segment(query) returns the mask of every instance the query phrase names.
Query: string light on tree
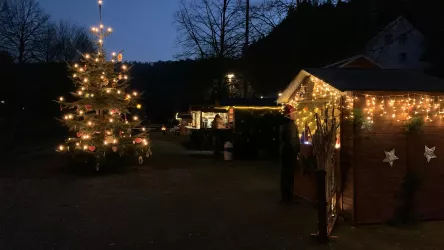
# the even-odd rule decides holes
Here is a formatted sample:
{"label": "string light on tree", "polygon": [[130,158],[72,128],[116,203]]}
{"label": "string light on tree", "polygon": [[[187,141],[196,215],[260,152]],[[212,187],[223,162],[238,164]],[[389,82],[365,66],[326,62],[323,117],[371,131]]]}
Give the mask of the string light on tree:
{"label": "string light on tree", "polygon": [[[138,102],[139,96],[136,91],[125,93],[129,87],[128,66],[116,67],[114,57],[122,54],[113,52],[113,61],[106,61],[103,45],[104,39],[113,32],[111,27],[106,28],[101,19],[102,1],[98,1],[100,17],[99,27],[91,27],[92,34],[97,37],[98,49],[96,53],[84,54],[79,63],[74,64],[70,69],[74,72],[71,79],[79,89],[74,93],[75,101],[67,101],[64,97],[59,97],[58,101],[69,113],[63,115],[60,121],[78,136],[68,138],[65,143],[57,147],[57,151],[76,154],[81,153],[93,154],[97,160],[96,166],[98,170],[108,151],[122,155],[127,151],[134,151],[137,155],[137,159],[151,155],[150,146],[147,139],[147,131],[140,126],[141,120],[135,115],[131,121],[127,121],[125,112],[142,108]],[[132,131],[131,136],[140,138],[148,143],[133,144],[131,139],[119,131]]]}

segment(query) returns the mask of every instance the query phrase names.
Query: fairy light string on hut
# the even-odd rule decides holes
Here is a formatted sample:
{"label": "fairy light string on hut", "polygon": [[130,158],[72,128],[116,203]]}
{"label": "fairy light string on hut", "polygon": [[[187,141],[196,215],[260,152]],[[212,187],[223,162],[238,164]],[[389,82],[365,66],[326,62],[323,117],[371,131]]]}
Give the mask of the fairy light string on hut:
{"label": "fairy light string on hut", "polygon": [[444,96],[435,95],[431,95],[427,93],[416,93],[410,92],[405,94],[383,95],[348,91],[342,92],[318,78],[311,75],[303,79],[295,92],[287,104],[293,107],[295,111],[291,115],[299,128],[300,133],[308,127],[313,134],[315,130],[314,121],[314,113],[322,115],[325,110],[333,107],[346,111],[343,118],[348,119],[354,119],[354,109],[361,109],[366,122],[371,124],[378,120],[387,120],[396,123],[404,122],[418,116],[423,117],[425,121],[430,123],[444,119],[444,112],[443,108]]}
{"label": "fairy light string on hut", "polygon": [[365,104],[363,108],[367,120],[373,122],[375,116],[377,116],[397,122],[403,122],[418,116],[423,117],[425,122],[432,122],[438,119],[440,120],[444,118],[444,113],[442,112],[444,96],[436,96],[419,93],[410,93],[399,95],[373,95],[354,93],[355,99],[359,101],[361,97],[365,99]]}

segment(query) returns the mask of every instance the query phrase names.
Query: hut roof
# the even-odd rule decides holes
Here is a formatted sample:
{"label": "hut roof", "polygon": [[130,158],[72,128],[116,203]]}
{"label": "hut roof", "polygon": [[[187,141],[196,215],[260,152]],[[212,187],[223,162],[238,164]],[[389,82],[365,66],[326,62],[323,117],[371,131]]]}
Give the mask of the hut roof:
{"label": "hut roof", "polygon": [[444,80],[434,77],[418,71],[405,70],[367,69],[332,68],[308,68],[301,71],[282,94],[277,103],[284,103],[288,101],[304,78],[311,75],[325,82],[335,88],[341,91],[391,91],[408,92],[412,91],[419,92],[444,92]]}
{"label": "hut roof", "polygon": [[430,92],[444,92],[444,80],[428,75],[418,71],[402,70],[389,70],[367,69],[321,69],[317,68],[315,69],[305,69],[305,71],[331,85],[341,91],[407,91]]}

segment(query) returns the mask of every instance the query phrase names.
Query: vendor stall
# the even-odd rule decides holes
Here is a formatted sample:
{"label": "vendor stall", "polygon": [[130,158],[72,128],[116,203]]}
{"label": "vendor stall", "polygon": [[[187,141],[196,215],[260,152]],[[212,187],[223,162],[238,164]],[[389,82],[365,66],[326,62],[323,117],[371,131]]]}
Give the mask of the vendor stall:
{"label": "vendor stall", "polygon": [[[314,114],[324,115],[326,110],[332,111],[340,127],[337,132],[336,153],[327,167],[326,189],[330,220],[336,210],[356,224],[369,223],[384,223],[399,215],[403,209],[417,209],[418,217],[422,219],[444,219],[444,186],[440,184],[444,176],[444,145],[440,146],[444,139],[444,81],[418,72],[399,70],[363,69],[322,69],[303,69],[283,92],[278,102],[292,108],[291,117],[298,126],[302,146],[299,158],[300,166],[295,175],[295,194],[311,202],[316,202],[316,189],[313,172],[316,168],[316,160],[312,157],[311,138],[316,129]],[[421,179],[423,185],[407,198],[399,195],[413,174],[415,179]],[[409,208],[402,208],[406,198],[415,200]]]}

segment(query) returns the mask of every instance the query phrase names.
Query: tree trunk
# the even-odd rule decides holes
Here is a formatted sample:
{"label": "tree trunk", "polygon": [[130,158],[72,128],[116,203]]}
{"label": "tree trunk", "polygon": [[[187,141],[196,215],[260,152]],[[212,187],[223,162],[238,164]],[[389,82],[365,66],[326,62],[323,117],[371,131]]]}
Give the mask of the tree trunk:
{"label": "tree trunk", "polygon": [[216,99],[216,105],[220,102],[223,97],[224,87],[224,77],[225,79],[224,73],[225,75],[224,68],[225,46],[226,18],[226,14],[228,7],[228,0],[224,0],[221,15],[221,19],[222,21],[220,25],[221,25],[220,31],[219,52],[218,58],[219,62],[220,76],[218,80],[218,93]]}
{"label": "tree trunk", "polygon": [[[245,42],[243,50],[244,57],[245,59],[245,55],[248,48],[249,42],[249,23],[250,13],[249,15],[250,7],[250,0],[246,0],[246,5],[245,22],[246,20],[245,29]],[[248,95],[248,83],[246,65],[247,65],[245,62],[244,67],[244,84],[243,82],[244,88],[244,98],[247,99]]]}
{"label": "tree trunk", "polygon": [[317,170],[316,172],[317,192],[317,196],[318,202],[317,200],[318,214],[318,232],[317,239],[319,243],[323,244],[327,242],[328,241],[327,224],[327,212],[326,189],[326,181],[325,179],[326,175],[326,171],[324,170]]}
{"label": "tree trunk", "polygon": [[25,44],[26,43],[22,40],[21,40],[19,46],[19,56],[18,60],[19,64],[23,63],[24,61]]}

